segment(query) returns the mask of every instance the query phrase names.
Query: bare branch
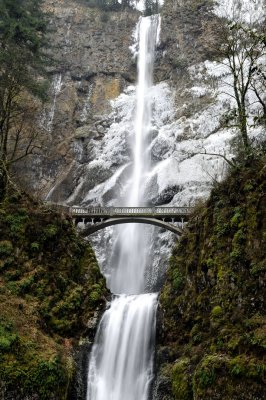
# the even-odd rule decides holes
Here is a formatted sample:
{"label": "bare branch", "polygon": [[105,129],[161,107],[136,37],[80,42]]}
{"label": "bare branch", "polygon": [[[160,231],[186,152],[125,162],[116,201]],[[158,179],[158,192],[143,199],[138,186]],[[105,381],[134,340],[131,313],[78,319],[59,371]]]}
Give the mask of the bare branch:
{"label": "bare branch", "polygon": [[205,155],[221,157],[227,163],[228,163],[231,167],[236,168],[236,164],[232,161],[227,158],[224,154],[218,153],[207,152],[206,149],[204,152],[200,152],[190,153],[191,158],[192,157],[198,155]]}

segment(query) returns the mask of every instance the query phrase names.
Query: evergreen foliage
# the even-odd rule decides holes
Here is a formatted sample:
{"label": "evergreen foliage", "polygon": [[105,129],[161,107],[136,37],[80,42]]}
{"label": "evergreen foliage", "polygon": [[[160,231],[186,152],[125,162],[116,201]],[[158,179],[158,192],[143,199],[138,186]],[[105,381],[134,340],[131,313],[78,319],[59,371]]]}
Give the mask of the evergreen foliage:
{"label": "evergreen foliage", "polygon": [[85,0],[86,4],[87,2],[90,7],[96,7],[102,10],[107,11],[118,11],[123,10],[127,8],[130,8],[132,2],[129,0],[120,0],[122,1],[114,0]]}
{"label": "evergreen foliage", "polygon": [[3,197],[7,184],[8,174],[11,164],[32,152],[34,148],[34,141],[37,135],[36,128],[30,132],[29,125],[25,130],[26,121],[33,113],[32,96],[44,100],[46,96],[46,83],[43,77],[45,74],[45,66],[47,61],[47,57],[44,51],[47,44],[46,35],[47,27],[46,16],[41,8],[42,0],[0,0],[0,197]]}

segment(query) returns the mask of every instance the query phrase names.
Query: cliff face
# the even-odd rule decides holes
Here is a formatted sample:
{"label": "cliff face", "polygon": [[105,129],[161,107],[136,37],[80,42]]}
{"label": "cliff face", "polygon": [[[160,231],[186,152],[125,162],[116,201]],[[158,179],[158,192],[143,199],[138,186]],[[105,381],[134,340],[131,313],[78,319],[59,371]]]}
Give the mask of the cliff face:
{"label": "cliff face", "polygon": [[177,87],[180,83],[180,77],[188,67],[194,64],[213,59],[216,55],[213,45],[219,41],[219,35],[217,29],[218,17],[212,13],[213,5],[213,1],[209,0],[190,0],[186,1],[180,0],[166,0],[161,10],[162,21],[162,25],[160,49],[163,54],[159,61],[156,71],[156,76],[159,81],[171,79]]}
{"label": "cliff face", "polygon": [[263,378],[265,371],[263,356],[266,335],[265,324],[265,252],[266,248],[265,235],[265,213],[266,209],[265,192],[265,160],[254,161],[252,165],[233,172],[226,180],[214,188],[206,205],[199,207],[180,242],[174,250],[170,263],[167,279],[160,297],[161,308],[159,322],[157,363],[159,368],[157,378],[156,399],[239,400],[265,399],[266,393]]}
{"label": "cliff face", "polygon": [[[18,166],[17,171],[25,187],[33,187],[42,197],[47,196],[54,201],[66,201],[80,203],[94,187],[110,178],[128,159],[119,160],[111,154],[107,155],[109,164],[106,168],[88,166],[93,161],[98,161],[100,153],[105,152],[103,139],[110,142],[108,136],[110,129],[115,131],[115,123],[120,121],[124,126],[125,138],[120,137],[121,128],[116,130],[118,152],[124,155],[129,154],[128,145],[132,128],[126,126],[127,121],[124,117],[129,104],[133,103],[133,97],[114,108],[111,102],[136,80],[136,63],[129,48],[134,42],[133,35],[140,13],[132,9],[115,12],[106,12],[87,6],[85,2],[73,0],[56,1],[47,0],[43,3],[45,10],[50,13],[51,41],[51,54],[56,63],[49,68],[51,77],[50,100],[45,106],[39,118],[44,133],[41,138],[42,148],[39,155],[26,160]],[[179,145],[180,140],[202,139],[217,129],[218,123],[207,128],[199,120],[199,113],[205,112],[207,106],[213,104],[214,98],[211,90],[203,88],[199,95],[191,89],[198,83],[188,70],[191,65],[203,61],[212,56],[208,46],[209,42],[216,40],[214,27],[216,19],[211,10],[209,1],[195,0],[174,2],[167,0],[162,8],[161,42],[156,52],[155,71],[155,83],[165,82],[163,87],[159,87],[157,97],[163,101],[154,122],[152,154],[153,161],[162,161],[173,156],[179,163],[190,157]],[[153,193],[154,202],[158,196],[169,201],[177,190],[183,191],[183,182],[169,183],[165,193]],[[209,179],[203,171],[200,178],[191,179],[194,193],[202,191],[193,183],[200,180],[204,181],[204,191],[209,184]],[[160,130],[163,123],[169,132],[167,140],[160,136]],[[83,176],[87,183],[76,197],[76,191],[80,189]],[[164,102],[168,102],[168,112],[165,118]],[[132,105],[131,115],[126,116],[134,120],[134,106]],[[184,202],[191,200],[189,195]],[[175,147],[179,147],[177,156]],[[202,161],[195,160],[196,165]]]}
{"label": "cliff face", "polygon": [[[129,83],[135,80],[135,67],[129,47],[132,43],[131,34],[140,15],[137,11],[127,10],[119,12],[105,12],[98,9],[88,7],[85,2],[74,0],[66,0],[60,1],[46,0],[43,7],[50,15],[50,52],[54,61],[49,68],[51,80],[50,95],[50,101],[46,104],[39,118],[39,122],[44,132],[40,139],[42,143],[42,149],[39,155],[32,157],[20,164],[17,170],[25,187],[33,187],[44,197],[55,183],[63,180],[67,175],[69,181],[74,179],[72,171],[76,171],[79,165],[90,160],[90,151],[94,141],[100,141],[109,124],[108,117],[111,110],[110,101],[118,96]],[[66,195],[63,187],[57,196],[57,200],[63,200]]]}
{"label": "cliff face", "polygon": [[105,287],[105,280],[101,274],[93,252],[89,244],[79,238],[69,217],[49,209],[49,206],[42,206],[23,196],[15,195],[0,204],[0,354],[0,400],[25,400],[62,400],[67,398],[72,392],[71,399],[83,399],[85,395],[85,387],[81,374],[87,370],[85,365],[77,371],[77,364],[87,362],[87,353],[84,357],[78,342],[82,336],[87,338],[83,346],[87,347],[94,336],[99,312],[104,308],[108,292]]}
{"label": "cliff face", "polygon": [[[42,196],[56,202],[66,202],[70,204],[97,204],[111,205],[112,200],[119,197],[129,163],[135,114],[136,88],[136,63],[129,48],[137,40],[133,36],[140,13],[132,9],[114,12],[106,12],[89,6],[84,2],[76,0],[57,1],[45,0],[45,9],[50,13],[51,37],[51,54],[57,62],[49,68],[51,77],[50,100],[39,117],[39,121],[44,130],[41,153],[24,161],[16,168],[21,180],[26,188],[32,188]],[[217,11],[217,4],[223,5],[224,1],[200,0],[176,1],[166,0],[161,11],[161,24],[160,43],[155,54],[155,84],[152,89],[153,113],[150,147],[153,171],[146,184],[151,204],[190,205],[198,198],[207,197],[213,180],[221,179],[227,167],[218,153],[223,153],[232,158],[238,131],[226,122],[235,111],[236,104],[233,97],[231,77],[227,69],[218,62],[217,48],[221,39],[219,31],[225,20],[222,13]],[[247,113],[251,115],[249,122],[249,134],[256,136],[264,128],[254,129],[253,116],[258,113],[252,96],[247,98]],[[255,8],[251,13],[258,13],[263,2],[251,3]]]}

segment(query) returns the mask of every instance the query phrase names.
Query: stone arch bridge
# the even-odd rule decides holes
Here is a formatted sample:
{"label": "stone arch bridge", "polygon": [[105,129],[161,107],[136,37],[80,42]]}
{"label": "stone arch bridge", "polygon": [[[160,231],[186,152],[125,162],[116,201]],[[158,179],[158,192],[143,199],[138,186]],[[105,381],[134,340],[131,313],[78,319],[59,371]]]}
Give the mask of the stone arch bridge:
{"label": "stone arch bridge", "polygon": [[170,231],[180,236],[187,221],[192,211],[192,207],[92,207],[86,208],[73,206],[73,207],[58,206],[56,207],[67,209],[71,215],[76,226],[80,223],[83,227],[80,233],[84,236],[87,236],[107,227],[119,224],[130,223],[138,223],[155,225]]}

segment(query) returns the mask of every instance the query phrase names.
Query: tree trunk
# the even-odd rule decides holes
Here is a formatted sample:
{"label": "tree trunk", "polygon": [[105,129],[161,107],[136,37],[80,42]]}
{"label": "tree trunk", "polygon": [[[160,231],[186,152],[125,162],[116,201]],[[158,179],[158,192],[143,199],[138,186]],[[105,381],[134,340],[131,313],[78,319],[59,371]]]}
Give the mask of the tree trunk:
{"label": "tree trunk", "polygon": [[244,114],[240,115],[240,130],[243,144],[245,152],[248,154],[250,149],[249,141],[248,137],[247,126],[247,118],[245,114],[243,115]]}
{"label": "tree trunk", "polygon": [[5,197],[7,189],[8,179],[6,169],[2,167],[0,167],[0,201],[2,201]]}

